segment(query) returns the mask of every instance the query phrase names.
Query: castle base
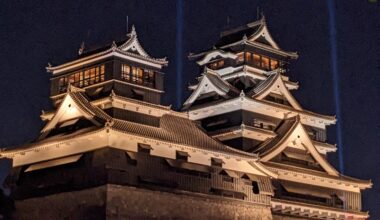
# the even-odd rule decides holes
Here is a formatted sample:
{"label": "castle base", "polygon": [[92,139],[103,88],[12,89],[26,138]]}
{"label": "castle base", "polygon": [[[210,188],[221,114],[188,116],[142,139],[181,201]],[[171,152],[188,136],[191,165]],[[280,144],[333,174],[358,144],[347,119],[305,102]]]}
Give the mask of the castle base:
{"label": "castle base", "polygon": [[233,219],[268,220],[272,219],[270,207],[246,202],[228,198],[222,198],[215,196],[209,196],[192,193],[176,193],[157,191],[126,186],[112,185],[108,184],[103,186],[79,191],[67,192],[42,197],[16,201],[16,206],[15,219],[123,219],[227,219]]}

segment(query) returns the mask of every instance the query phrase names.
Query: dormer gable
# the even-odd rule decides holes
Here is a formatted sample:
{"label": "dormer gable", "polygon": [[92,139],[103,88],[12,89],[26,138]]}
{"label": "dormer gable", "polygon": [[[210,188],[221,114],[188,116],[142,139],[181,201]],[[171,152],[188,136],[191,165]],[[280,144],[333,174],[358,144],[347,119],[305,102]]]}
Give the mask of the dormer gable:
{"label": "dormer gable", "polygon": [[268,29],[265,19],[264,15],[259,21],[248,24],[246,25],[249,26],[260,25],[259,29],[253,34],[251,36],[247,36],[247,40],[250,42],[255,42],[268,45],[276,49],[280,49],[278,45],[274,40],[271,35]]}
{"label": "dormer gable", "polygon": [[280,73],[279,72],[275,72],[266,79],[257,84],[257,86],[250,91],[247,95],[251,97],[252,98],[259,100],[264,100],[269,96],[272,94],[276,94],[280,96],[286,100],[291,106],[297,110],[302,110],[302,107],[300,105],[291,93],[290,93],[285,84]]}
{"label": "dormer gable", "polygon": [[88,120],[96,126],[100,126],[106,121],[111,118],[107,114],[88,103],[87,99],[83,95],[84,90],[73,86],[69,84],[66,94],[55,113],[41,131],[40,139],[44,138],[53,130],[57,128],[73,124],[78,120],[82,118]]}
{"label": "dormer gable", "polygon": [[203,95],[212,93],[227,98],[231,96],[232,95],[238,95],[239,91],[234,87],[226,81],[221,78],[216,72],[211,70],[212,69],[205,68],[205,70],[201,77],[199,77],[199,82],[197,86],[193,92],[190,96],[185,102],[184,104],[184,108],[188,108],[198,99]]}
{"label": "dormer gable", "polygon": [[303,126],[300,121],[299,115],[295,117],[287,119],[285,119],[278,129],[276,129],[277,136],[274,138],[265,142],[259,147],[255,151],[255,153],[258,153],[260,157],[262,162],[268,162],[281,153],[282,153],[287,149],[294,149],[307,152],[313,160],[314,160],[321,166],[324,171],[330,175],[337,176],[339,175],[338,171],[328,163],[328,162],[318,151],[316,147]]}
{"label": "dormer gable", "polygon": [[143,48],[140,43],[138,39],[137,33],[135,29],[135,26],[132,26],[132,28],[131,32],[127,35],[129,38],[126,42],[118,47],[118,49],[119,49],[126,52],[136,53],[137,54],[144,57],[150,57],[146,51]]}

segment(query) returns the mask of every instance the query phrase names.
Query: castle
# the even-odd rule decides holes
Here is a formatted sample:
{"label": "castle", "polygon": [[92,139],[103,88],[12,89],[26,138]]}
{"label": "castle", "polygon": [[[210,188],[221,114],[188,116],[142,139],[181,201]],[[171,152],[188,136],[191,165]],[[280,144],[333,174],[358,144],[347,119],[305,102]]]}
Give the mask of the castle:
{"label": "castle", "polygon": [[280,48],[270,34],[264,16],[260,20],[222,32],[219,39],[212,48],[188,56],[199,66],[200,75],[197,79],[198,83],[190,86],[191,94],[184,103],[181,111],[175,111],[161,104],[161,99],[164,94],[164,76],[162,69],[169,64],[166,58],[154,58],[144,51],[134,26],[124,40],[93,50],[80,49],[78,57],[70,62],[45,68],[51,75],[51,99],[55,107],[55,111],[43,112],[40,117],[46,123],[36,141],[14,148],[1,149],[0,157],[12,159],[12,170],[5,183],[10,189],[16,205],[15,219],[271,219],[275,220],[308,219],[367,219],[369,215],[361,208],[361,191],[373,186],[371,182],[342,175],[327,161],[327,155],[336,152],[338,146],[326,142],[326,127],[336,123],[335,116],[323,115],[303,109],[290,91],[298,89],[299,84],[290,80],[286,73],[290,62],[298,57],[297,53],[286,51]]}

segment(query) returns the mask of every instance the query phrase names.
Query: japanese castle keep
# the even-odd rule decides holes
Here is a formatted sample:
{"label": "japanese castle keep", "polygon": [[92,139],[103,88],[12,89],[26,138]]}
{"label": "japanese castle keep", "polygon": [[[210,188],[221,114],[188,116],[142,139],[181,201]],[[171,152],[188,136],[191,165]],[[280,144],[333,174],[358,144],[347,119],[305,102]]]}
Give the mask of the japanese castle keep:
{"label": "japanese castle keep", "polygon": [[14,148],[1,149],[0,157],[12,159],[12,170],[4,184],[9,187],[16,206],[15,219],[258,219],[270,220],[313,219],[367,219],[370,215],[361,208],[361,191],[373,186],[371,182],[342,175],[327,161],[327,155],[336,152],[338,146],[326,142],[326,127],[336,123],[336,117],[323,115],[304,109],[291,93],[300,86],[285,75],[288,64],[298,57],[297,53],[282,50],[271,36],[264,17],[257,21],[221,33],[218,41],[210,49],[189,55],[189,60],[199,66],[200,73],[196,84],[190,85],[191,94],[184,103],[181,111],[176,111],[160,103],[164,92],[164,70],[168,63],[167,58],[154,58],[141,46],[134,26],[125,39],[92,51],[82,47],[77,58],[69,62],[45,68],[51,75],[51,99],[56,110],[42,112],[41,119],[46,123],[36,141]]}

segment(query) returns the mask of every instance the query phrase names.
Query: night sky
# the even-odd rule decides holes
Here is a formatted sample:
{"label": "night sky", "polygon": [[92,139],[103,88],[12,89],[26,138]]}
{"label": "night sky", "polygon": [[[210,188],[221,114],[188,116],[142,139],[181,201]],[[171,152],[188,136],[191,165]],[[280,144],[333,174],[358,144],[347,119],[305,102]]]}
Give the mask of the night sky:
{"label": "night sky", "polygon": [[[168,57],[169,65],[166,69],[166,93],[164,104],[172,104],[176,106],[178,95],[182,93],[182,102],[188,97],[187,84],[195,82],[195,78],[199,73],[196,64],[187,60],[187,55],[191,52],[198,52],[212,47],[218,37],[219,32],[229,27],[241,25],[256,19],[258,6],[265,14],[270,32],[281,48],[290,51],[297,51],[301,57],[291,65],[290,80],[300,82],[300,89],[293,93],[300,102],[304,109],[324,114],[335,115],[336,111],[332,65],[328,7],[327,0],[317,0],[311,1],[297,0],[229,1],[225,0],[201,1],[183,0],[183,22],[177,19],[177,0],[97,1],[37,1],[1,0],[0,5],[0,111],[2,121],[0,128],[0,147],[16,146],[32,140],[37,137],[42,126],[39,116],[42,110],[51,110],[51,104],[49,98],[49,74],[44,70],[48,62],[54,65],[76,58],[79,45],[84,41],[87,49],[95,48],[124,38],[126,33],[126,16],[129,16],[129,27],[134,23],[140,41],[147,52],[154,57]],[[374,187],[364,193],[364,210],[370,210],[371,219],[380,219],[380,113],[380,3],[371,3],[365,0],[341,0],[334,3],[336,27],[336,38],[339,96],[341,114],[338,120],[342,129],[342,140],[343,154],[345,174],[362,179],[372,179]],[[335,127],[329,127],[329,143],[337,143]],[[0,182],[8,172],[6,165],[3,161],[0,165]],[[338,168],[337,154],[329,156],[330,161]],[[176,80],[177,71],[181,74],[182,83]],[[184,31],[177,36],[177,29]]]}

